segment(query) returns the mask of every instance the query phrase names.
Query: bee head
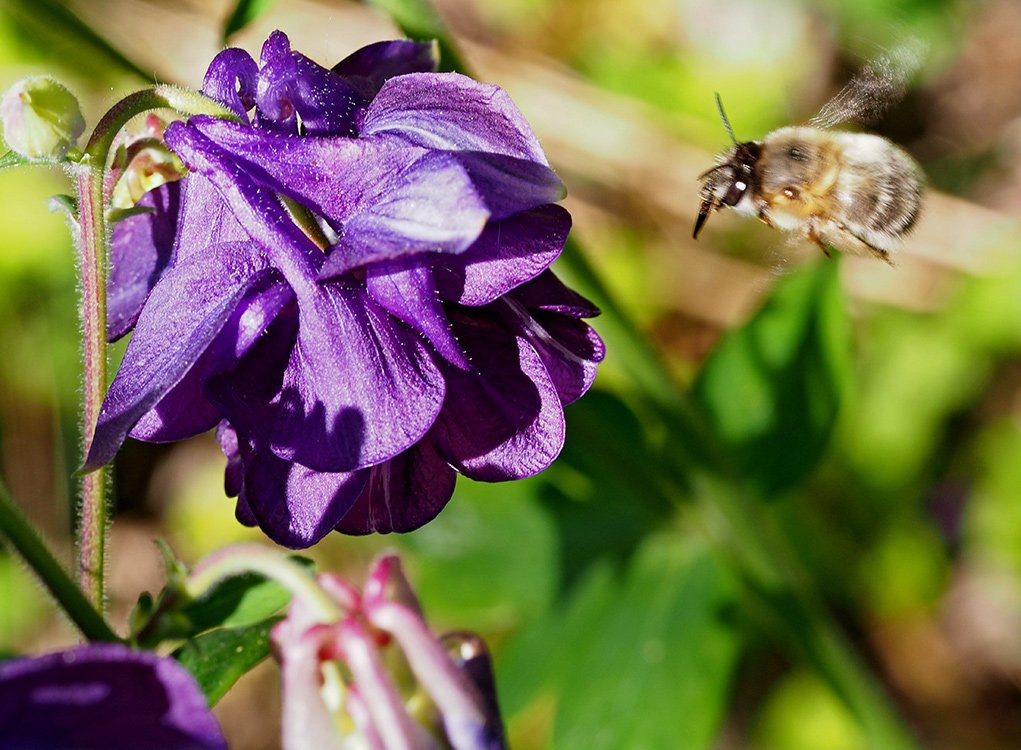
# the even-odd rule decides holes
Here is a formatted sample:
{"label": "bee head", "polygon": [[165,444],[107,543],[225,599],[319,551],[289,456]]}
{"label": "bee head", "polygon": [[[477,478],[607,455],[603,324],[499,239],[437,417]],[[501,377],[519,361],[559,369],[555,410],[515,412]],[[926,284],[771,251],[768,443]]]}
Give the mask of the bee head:
{"label": "bee head", "polygon": [[702,201],[692,236],[696,238],[709,215],[721,206],[735,206],[744,196],[747,191],[755,187],[755,166],[761,154],[762,148],[761,143],[751,141],[739,143],[734,136],[733,131],[724,110],[720,96],[716,93],[716,101],[721,120],[734,146],[718,165],[701,174],[698,179],[703,180]]}

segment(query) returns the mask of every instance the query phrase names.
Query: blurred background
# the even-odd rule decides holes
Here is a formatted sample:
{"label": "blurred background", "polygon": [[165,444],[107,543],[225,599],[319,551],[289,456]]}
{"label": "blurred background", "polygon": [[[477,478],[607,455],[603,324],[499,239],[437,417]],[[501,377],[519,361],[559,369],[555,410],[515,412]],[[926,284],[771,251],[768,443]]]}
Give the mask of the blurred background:
{"label": "blurred background", "polygon": [[[794,482],[762,495],[762,508],[786,538],[819,594],[925,747],[1000,750],[1021,744],[1021,84],[1021,5],[1014,0],[772,0],[443,0],[436,5],[476,78],[505,87],[532,125],[568,189],[575,239],[624,314],[663,360],[680,393],[707,379],[702,366],[724,334],[745,325],[768,299],[777,311],[792,298],[776,292],[822,263],[840,275],[833,301],[846,314],[847,332],[826,339],[838,352],[839,408],[815,445],[772,445],[777,460],[806,463]],[[501,698],[513,748],[870,749],[862,724],[815,670],[754,617],[733,562],[714,541],[711,520],[661,465],[671,446],[667,429],[637,406],[627,368],[636,352],[612,346],[593,393],[568,410],[568,444],[558,464],[540,477],[509,486],[461,481],[449,507],[429,527],[400,538],[329,538],[309,554],[358,581],[368,559],[385,547],[401,549],[434,627],[478,630],[494,647]],[[872,127],[915,155],[929,177],[924,216],[891,268],[868,257],[827,260],[812,246],[726,212],[713,216],[696,243],[691,238],[701,173],[728,144],[712,99],[720,91],[738,139],[754,141],[778,126],[805,121],[869,59],[909,39],[926,49],[905,98]],[[61,215],[47,211],[48,196],[71,191],[61,172],[25,169],[0,172],[0,467],[13,495],[70,561],[78,438],[79,354],[74,251]],[[221,42],[230,1],[0,0],[0,88],[39,72],[55,75],[79,95],[91,125],[120,97],[154,80],[196,87]],[[164,538],[186,562],[233,540],[260,538],[237,524],[222,488],[223,458],[210,435],[167,447],[129,443],[116,463],[117,509],[111,542],[111,611],[120,625],[141,591],[160,589],[163,573],[153,538]],[[254,53],[274,27],[287,31],[294,48],[328,66],[363,44],[399,35],[386,15],[352,1],[280,0],[229,41]],[[0,547],[0,653],[36,651],[69,643],[75,636],[25,569]],[[278,745],[276,667],[263,664],[216,708],[235,749]]]}

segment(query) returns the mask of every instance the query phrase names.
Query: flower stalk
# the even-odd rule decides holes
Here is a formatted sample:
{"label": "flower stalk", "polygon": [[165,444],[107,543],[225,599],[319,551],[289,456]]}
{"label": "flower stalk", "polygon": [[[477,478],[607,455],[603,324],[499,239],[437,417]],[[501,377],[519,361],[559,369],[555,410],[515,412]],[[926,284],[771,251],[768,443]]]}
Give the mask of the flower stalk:
{"label": "flower stalk", "polygon": [[[107,303],[108,231],[106,211],[107,187],[107,166],[111,149],[119,132],[133,116],[155,109],[167,108],[188,114],[201,113],[233,118],[234,114],[214,101],[198,93],[170,86],[158,86],[134,93],[114,105],[99,122],[80,158],[71,168],[78,194],[78,214],[75,226],[79,257],[82,300],[83,360],[83,386],[82,417],[83,457],[88,455],[107,388]],[[109,466],[82,474],[77,534],[78,548],[77,564],[79,585],[93,606],[102,613],[105,602],[105,575],[106,535],[109,522]]]}

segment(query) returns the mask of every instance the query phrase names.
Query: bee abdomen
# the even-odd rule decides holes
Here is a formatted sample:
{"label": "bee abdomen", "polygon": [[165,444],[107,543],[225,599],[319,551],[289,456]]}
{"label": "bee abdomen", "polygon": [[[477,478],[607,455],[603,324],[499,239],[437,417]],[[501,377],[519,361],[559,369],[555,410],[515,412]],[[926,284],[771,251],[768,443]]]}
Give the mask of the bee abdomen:
{"label": "bee abdomen", "polygon": [[911,229],[920,214],[922,187],[919,170],[912,158],[888,141],[877,136],[861,134],[845,134],[844,153],[845,160],[838,189],[846,223],[866,232],[878,247],[885,247]]}

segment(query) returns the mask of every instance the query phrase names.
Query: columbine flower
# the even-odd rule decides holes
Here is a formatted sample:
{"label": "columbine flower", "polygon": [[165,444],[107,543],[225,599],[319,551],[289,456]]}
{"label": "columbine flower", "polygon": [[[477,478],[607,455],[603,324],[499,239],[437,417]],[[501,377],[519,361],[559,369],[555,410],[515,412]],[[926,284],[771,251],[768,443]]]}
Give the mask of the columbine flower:
{"label": "columbine flower", "polygon": [[[275,626],[272,636],[274,651],[281,664],[283,684],[283,745],[286,750],[313,748],[369,747],[373,750],[416,750],[440,746],[461,750],[500,750],[506,747],[487,649],[479,637],[461,633],[438,637],[430,632],[397,557],[385,555],[373,565],[364,593],[336,576],[320,575],[317,580],[324,594],[332,599],[342,613],[340,619],[323,619],[299,594],[293,597],[287,618]],[[357,737],[363,744],[351,745]]]}
{"label": "columbine flower", "polygon": [[242,50],[225,50],[210,64],[204,90],[235,111],[239,123],[198,116],[168,125],[164,139],[190,170],[189,176],[146,195],[155,212],[126,220],[114,230],[112,278],[135,280],[128,295],[111,287],[111,335],[135,330],[100,417],[86,467],[110,461],[126,435],[153,441],[178,440],[215,427],[227,459],[227,493],[238,496],[237,516],[288,547],[309,546],[333,529],[348,533],[408,531],[433,518],[452,495],[456,473],[490,482],[535,475],[553,461],[564,441],[563,407],[588,389],[604,351],[597,335],[579,319],[598,312],[547,271],[570,231],[570,216],[554,203],[564,191],[526,122],[502,90],[456,74],[433,73],[432,47],[408,42],[372,44],[327,71],[291,49],[279,31],[263,47],[261,70]]}
{"label": "columbine flower", "polygon": [[97,644],[32,658],[20,658],[0,663],[0,746],[6,750],[80,749],[84,750],[226,750],[227,745],[193,678],[175,660],[113,644]]}

